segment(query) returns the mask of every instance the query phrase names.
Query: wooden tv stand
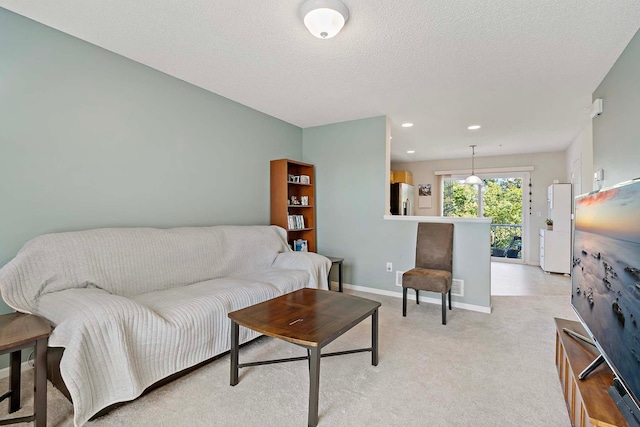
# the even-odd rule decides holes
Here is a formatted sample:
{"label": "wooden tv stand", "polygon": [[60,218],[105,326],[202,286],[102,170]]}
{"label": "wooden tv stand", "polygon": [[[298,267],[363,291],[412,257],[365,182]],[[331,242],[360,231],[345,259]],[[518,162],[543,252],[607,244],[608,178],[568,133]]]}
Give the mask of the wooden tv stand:
{"label": "wooden tv stand", "polygon": [[584,380],[578,380],[578,375],[599,355],[596,348],[570,336],[561,329],[566,328],[585,336],[589,335],[579,322],[556,318],[556,345],[555,360],[572,426],[580,427],[597,426],[621,426],[628,427],[628,424],[606,390],[613,384],[613,373],[606,363],[597,368]]}

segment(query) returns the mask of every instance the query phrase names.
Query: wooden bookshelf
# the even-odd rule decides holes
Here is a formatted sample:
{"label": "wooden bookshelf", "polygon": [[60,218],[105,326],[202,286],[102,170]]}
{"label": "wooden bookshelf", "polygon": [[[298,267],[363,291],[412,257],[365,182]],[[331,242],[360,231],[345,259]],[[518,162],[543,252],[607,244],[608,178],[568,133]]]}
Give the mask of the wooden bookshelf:
{"label": "wooden bookshelf", "polygon": [[[315,207],[315,169],[313,165],[288,159],[271,160],[270,169],[271,207],[271,224],[280,226],[287,230],[287,241],[293,247],[294,240],[301,239],[307,241],[308,251],[316,252]],[[298,216],[302,218],[304,225],[298,228],[290,227],[289,216]],[[304,175],[310,178],[308,183],[299,181]],[[299,204],[292,204],[292,197],[295,197]],[[307,205],[302,204],[302,197],[307,198]],[[291,177],[297,177],[297,181],[292,181]]]}
{"label": "wooden bookshelf", "polygon": [[618,427],[627,427],[628,424],[606,390],[613,384],[613,373],[606,363],[599,367],[587,376],[585,380],[579,380],[578,376],[599,354],[595,348],[566,334],[562,329],[566,328],[585,336],[589,336],[579,322],[556,318],[556,345],[555,360],[572,426],[581,427],[597,426]]}

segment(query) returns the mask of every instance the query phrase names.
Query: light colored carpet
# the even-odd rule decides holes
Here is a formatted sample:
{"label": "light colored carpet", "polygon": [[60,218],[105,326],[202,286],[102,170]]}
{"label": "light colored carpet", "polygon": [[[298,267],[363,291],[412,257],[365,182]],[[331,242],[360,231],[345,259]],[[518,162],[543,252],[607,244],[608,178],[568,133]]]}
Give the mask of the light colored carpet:
{"label": "light colored carpet", "polygon": [[[371,366],[371,355],[366,353],[324,358],[320,370],[320,426],[566,426],[570,425],[554,363],[554,317],[576,319],[569,305],[569,296],[493,297],[493,314],[486,314],[456,309],[450,311],[447,326],[440,325],[440,306],[428,304],[409,304],[407,317],[402,319],[400,299],[356,292],[360,296],[380,301],[380,361],[377,367]],[[306,361],[240,369],[240,383],[234,387],[229,386],[229,357],[226,356],[88,424],[96,427],[125,426],[301,426],[307,423],[308,374]],[[240,353],[240,362],[305,355],[304,349],[270,338],[262,338],[243,348]],[[72,426],[72,405],[49,383],[48,422],[50,426]],[[325,348],[330,351],[370,346],[371,320],[366,320]],[[23,409],[14,415],[30,414],[32,405],[32,374],[26,372],[23,383]],[[7,402],[0,404],[0,413],[5,415]],[[6,390],[7,378],[0,382],[0,390]]]}
{"label": "light colored carpet", "polygon": [[535,296],[539,295],[552,296],[561,296],[569,294],[570,290],[570,277],[562,274],[550,273],[545,273],[540,267],[520,264],[501,262],[491,262],[491,296]]}
{"label": "light colored carpet", "polygon": [[[493,297],[493,314],[485,314],[457,309],[450,311],[447,326],[440,325],[440,306],[409,303],[407,318],[401,317],[401,299],[368,294],[354,293],[360,296],[380,301],[380,359],[377,368],[370,365],[370,353],[324,358],[321,365],[319,426],[570,426],[554,362],[554,317],[575,319],[566,296]],[[229,355],[87,424],[92,427],[130,426],[301,426],[307,423],[308,373],[305,361],[240,369],[240,383],[234,387],[229,386]],[[240,362],[305,355],[304,349],[270,338],[262,338],[241,349]],[[50,426],[72,426],[72,405],[49,384],[49,406],[48,421]],[[368,319],[326,347],[326,352],[370,346],[370,321]],[[32,406],[32,375],[28,372],[24,374],[23,409],[16,415],[29,414]],[[7,402],[0,404],[0,414],[6,414]],[[0,390],[6,390],[7,378],[0,381]]]}

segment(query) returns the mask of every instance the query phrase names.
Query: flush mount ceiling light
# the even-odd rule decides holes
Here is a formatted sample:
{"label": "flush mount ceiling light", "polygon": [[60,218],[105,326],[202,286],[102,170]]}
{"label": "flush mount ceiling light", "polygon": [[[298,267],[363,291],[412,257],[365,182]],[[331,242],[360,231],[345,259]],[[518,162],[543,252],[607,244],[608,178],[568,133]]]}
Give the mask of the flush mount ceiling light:
{"label": "flush mount ceiling light", "polygon": [[408,150],[407,153],[410,154],[414,154],[415,152],[415,150]]}
{"label": "flush mount ceiling light", "polygon": [[415,125],[413,125],[413,123],[406,122],[408,123],[403,123],[401,126],[405,128],[409,128]]}
{"label": "flush mount ceiling light", "polygon": [[476,130],[481,128],[481,125],[471,125],[466,129],[471,130]]}
{"label": "flush mount ceiling light", "polygon": [[307,29],[316,37],[323,39],[328,39],[334,37],[343,27],[348,19],[349,15],[347,7],[339,0],[307,0],[300,6],[300,14]]}
{"label": "flush mount ceiling light", "polygon": [[475,175],[474,170],[474,166],[475,146],[477,145],[469,145],[472,149],[472,171],[470,176],[465,179],[464,184],[477,185],[482,185],[483,183],[482,179]]}

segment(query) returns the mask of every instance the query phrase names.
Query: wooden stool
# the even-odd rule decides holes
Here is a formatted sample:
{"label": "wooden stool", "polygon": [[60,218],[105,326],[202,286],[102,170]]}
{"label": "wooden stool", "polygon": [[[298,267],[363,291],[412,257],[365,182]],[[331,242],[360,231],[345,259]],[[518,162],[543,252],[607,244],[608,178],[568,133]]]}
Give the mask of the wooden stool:
{"label": "wooden stool", "polygon": [[48,338],[52,329],[49,323],[38,316],[20,313],[0,314],[0,354],[10,353],[10,390],[0,397],[0,401],[9,398],[9,414],[20,410],[21,355],[21,349],[35,347],[34,401],[34,414],[30,416],[0,420],[0,425],[34,421],[34,427],[45,427],[47,411],[47,381],[46,374]]}

